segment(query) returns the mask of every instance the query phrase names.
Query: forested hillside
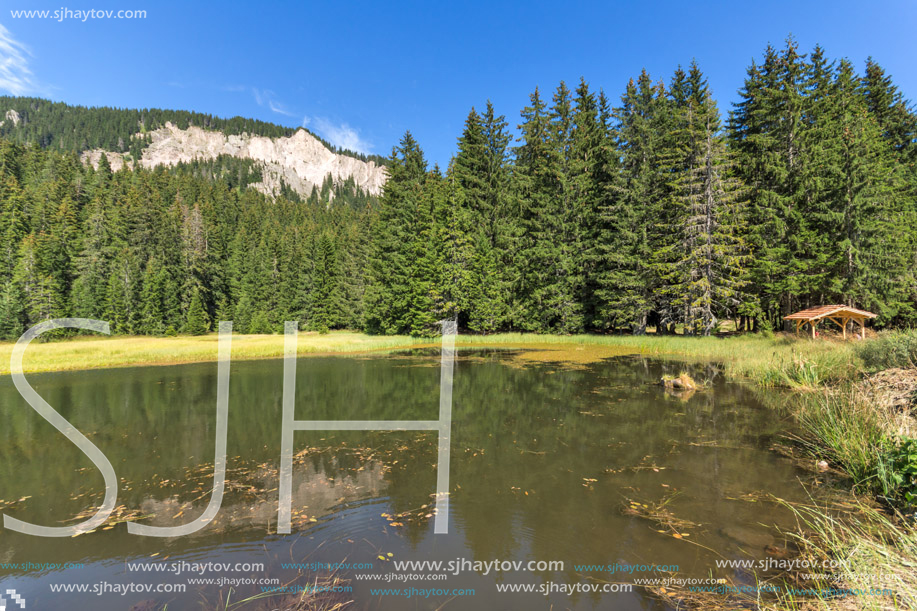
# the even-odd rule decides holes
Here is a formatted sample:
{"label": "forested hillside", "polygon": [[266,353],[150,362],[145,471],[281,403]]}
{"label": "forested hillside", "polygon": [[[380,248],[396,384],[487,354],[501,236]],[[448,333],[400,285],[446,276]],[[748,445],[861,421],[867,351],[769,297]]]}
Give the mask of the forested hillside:
{"label": "forested hillside", "polygon": [[[572,90],[562,82],[549,96],[536,89],[520,114],[517,139],[491,104],[470,112],[448,168],[428,167],[419,144],[408,132],[393,152],[383,196],[377,201],[348,185],[326,185],[304,201],[293,194],[271,199],[243,187],[258,180],[256,168],[238,160],[220,159],[152,171],[83,167],[75,154],[25,145],[7,137],[0,145],[0,333],[9,339],[44,318],[73,315],[107,319],[121,333],[204,332],[217,320],[233,320],[239,332],[278,332],[284,320],[300,320],[303,329],[359,328],[378,333],[432,333],[438,320],[456,316],[463,329],[481,333],[507,329],[555,333],[660,331],[710,335],[726,317],[756,329],[777,327],[783,314],[812,305],[844,302],[879,313],[879,326],[917,323],[917,116],[880,66],[869,60],[860,74],[848,60],[831,61],[819,47],[804,55],[791,40],[748,68],[738,104],[723,119],[698,65],[678,70],[665,83],[641,72],[615,101],[582,81]],[[100,126],[100,139],[119,132]]]}
{"label": "forested hillside", "polygon": [[[311,328],[360,327],[362,318],[363,254],[372,199],[344,184],[333,187],[328,183],[306,200],[267,197],[243,186],[257,177],[251,164],[231,158],[179,166],[170,170],[124,170],[112,174],[104,160],[97,171],[80,163],[76,156],[0,140],[0,244],[0,334],[7,338],[17,337],[25,326],[51,317],[78,316],[109,320],[114,333],[164,334],[206,332],[216,320],[233,319],[239,332],[259,333],[275,331],[284,319],[300,319]],[[327,205],[334,190],[334,205]]]}
{"label": "forested hillside", "polygon": [[[286,127],[258,120],[240,117],[226,119],[196,112],[158,109],[122,109],[106,107],[87,108],[38,98],[0,96],[0,120],[11,110],[16,113],[16,119],[3,120],[0,126],[0,137],[23,143],[36,143],[45,148],[81,152],[85,150],[98,149],[130,154],[133,159],[139,159],[142,151],[150,142],[143,134],[163,127],[168,121],[182,130],[194,126],[231,135],[247,134],[274,138],[289,137],[300,128]],[[337,148],[315,134],[308,132],[329,150],[365,161],[369,159],[384,164],[385,159],[375,155],[367,155]]]}

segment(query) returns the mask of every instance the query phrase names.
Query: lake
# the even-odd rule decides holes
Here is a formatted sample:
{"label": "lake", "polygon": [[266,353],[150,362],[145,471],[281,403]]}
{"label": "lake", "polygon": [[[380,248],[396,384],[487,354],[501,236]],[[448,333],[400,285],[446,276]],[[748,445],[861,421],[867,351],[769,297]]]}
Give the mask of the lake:
{"label": "lake", "polygon": [[[735,583],[752,583],[734,570],[716,568],[716,560],[766,558],[765,547],[782,545],[772,526],[791,526],[793,516],[763,495],[805,499],[799,467],[770,449],[790,427],[776,412],[762,405],[751,387],[724,381],[717,367],[594,353],[571,359],[572,350],[461,349],[456,356],[451,449],[449,534],[433,534],[437,449],[436,432],[297,431],[294,437],[293,534],[277,535],[278,471],[281,436],[282,360],[232,362],[226,495],[216,520],[194,535],[169,539],[128,535],[125,520],[172,526],[193,520],[208,504],[213,472],[217,363],[28,375],[34,389],[99,447],[112,462],[120,482],[117,509],[105,526],[75,538],[40,538],[0,529],[0,586],[22,595],[31,609],[153,610],[216,609],[363,609],[663,609],[667,606],[638,586],[623,592],[621,586],[643,578],[728,578]],[[41,525],[76,524],[102,502],[103,479],[89,460],[29,407],[6,377],[0,379],[0,503],[4,514]],[[347,420],[436,420],[439,412],[439,351],[415,350],[383,355],[299,358],[295,418]],[[677,393],[659,386],[660,376],[683,371],[708,384],[697,393]],[[454,570],[396,564],[406,561],[440,561]],[[609,588],[608,592],[568,591],[579,584]],[[286,595],[260,596],[264,587],[287,587]],[[492,561],[522,561],[502,571]],[[415,588],[411,596],[379,591]]]}

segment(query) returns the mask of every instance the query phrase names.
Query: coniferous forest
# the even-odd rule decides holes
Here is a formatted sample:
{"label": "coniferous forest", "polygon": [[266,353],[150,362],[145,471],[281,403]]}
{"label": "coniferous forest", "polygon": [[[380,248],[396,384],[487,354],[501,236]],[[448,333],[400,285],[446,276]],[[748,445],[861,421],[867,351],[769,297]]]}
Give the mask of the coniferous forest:
{"label": "coniferous forest", "polygon": [[[846,303],[878,313],[877,325],[905,326],[917,323],[917,115],[881,67],[869,59],[861,72],[850,61],[830,59],[820,47],[804,54],[791,39],[782,48],[769,48],[749,67],[737,103],[723,116],[698,65],[676,70],[666,81],[642,72],[614,99],[582,80],[572,88],[561,82],[552,92],[534,90],[510,132],[510,121],[489,103],[469,112],[449,167],[430,167],[412,134],[405,134],[388,161],[389,180],[380,199],[362,192],[351,183],[326,183],[305,199],[290,191],[274,199],[246,186],[260,179],[256,165],[228,157],[147,171],[138,167],[112,172],[104,159],[96,170],[79,162],[78,151],[101,144],[128,151],[134,125],[107,126],[90,108],[80,110],[78,130],[62,109],[55,110],[53,130],[37,111],[0,142],[0,337],[14,340],[28,326],[51,317],[79,316],[109,320],[113,332],[129,334],[204,333],[219,320],[233,320],[239,333],[280,332],[284,320],[299,320],[303,329],[352,328],[377,333],[434,334],[439,319],[457,317],[461,328],[480,333],[509,330],[549,333],[615,332],[712,334],[726,318],[749,330],[777,329],[784,314],[818,304]],[[273,135],[286,129],[254,122],[226,127]]]}
{"label": "coniferous forest", "polygon": [[[80,151],[99,148],[128,155],[138,160],[144,148],[151,143],[147,133],[171,123],[181,130],[193,126],[220,131],[227,135],[246,134],[277,138],[290,136],[300,128],[292,128],[238,116],[227,119],[197,112],[155,109],[90,108],[49,101],[41,98],[0,96],[0,109],[15,111],[20,119],[16,121],[9,120],[0,122],[0,137],[23,143],[34,143],[44,148]],[[366,155],[343,149],[339,149],[316,134],[308,132],[331,151],[360,159],[384,163],[386,159],[375,155]]]}

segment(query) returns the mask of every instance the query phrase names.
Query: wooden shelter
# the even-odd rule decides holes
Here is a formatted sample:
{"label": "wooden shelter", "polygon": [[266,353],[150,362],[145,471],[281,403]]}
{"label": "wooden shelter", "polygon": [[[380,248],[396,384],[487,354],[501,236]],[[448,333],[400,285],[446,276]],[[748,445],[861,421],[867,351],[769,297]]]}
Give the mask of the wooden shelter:
{"label": "wooden shelter", "polygon": [[785,316],[783,320],[796,320],[796,333],[798,334],[803,324],[808,324],[814,339],[816,335],[816,327],[819,322],[826,319],[831,320],[842,327],[844,340],[847,336],[847,325],[852,321],[860,324],[860,331],[859,335],[861,339],[865,339],[865,321],[878,316],[873,313],[844,305],[827,305],[807,309]]}

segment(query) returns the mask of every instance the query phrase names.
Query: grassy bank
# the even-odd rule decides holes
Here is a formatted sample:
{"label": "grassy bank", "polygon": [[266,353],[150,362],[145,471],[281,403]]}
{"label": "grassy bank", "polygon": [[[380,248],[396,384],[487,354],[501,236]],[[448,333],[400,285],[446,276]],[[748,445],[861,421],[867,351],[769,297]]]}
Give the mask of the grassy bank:
{"label": "grassy bank", "polygon": [[802,442],[815,457],[829,461],[850,476],[856,490],[889,499],[894,504],[917,505],[917,441],[909,441],[917,438],[917,372],[914,367],[917,356],[917,332],[886,333],[855,348],[855,356],[859,361],[860,377],[818,387],[819,392],[795,397],[790,406],[803,432]]}
{"label": "grassy bank", "polygon": [[[722,362],[729,377],[749,379],[762,386],[812,387],[824,382],[851,379],[861,369],[862,363],[851,343],[778,337],[744,336],[698,338],[679,336],[604,336],[596,335],[556,336],[508,333],[483,336],[461,335],[456,342],[460,347],[493,346],[534,348],[548,351],[555,350],[586,349],[596,358],[621,354],[640,354],[689,360]],[[157,337],[83,337],[51,342],[33,342],[25,356],[24,367],[27,372],[57,371],[129,366],[173,364],[213,361],[217,358],[217,335]],[[337,331],[326,334],[300,333],[299,354],[347,353],[387,350],[437,344],[436,340],[421,339],[404,336],[375,336],[345,331]],[[232,353],[234,359],[280,358],[283,353],[283,335],[234,335]],[[13,343],[0,343],[0,375],[9,375],[9,361]]]}
{"label": "grassy bank", "polygon": [[877,373],[822,386],[819,392],[796,396],[791,409],[802,430],[800,442],[812,456],[849,475],[853,498],[843,510],[829,505],[793,507],[800,525],[795,535],[800,558],[812,562],[811,566],[840,566],[823,574],[836,576],[792,583],[800,591],[833,592],[826,596],[783,594],[775,604],[759,604],[762,609],[809,611],[825,609],[856,610],[917,609],[917,434],[917,331],[886,333],[855,348],[862,374]]}
{"label": "grassy bank", "polygon": [[613,349],[618,351],[662,357],[675,357],[695,361],[714,361],[722,363],[728,376],[734,379],[745,378],[765,387],[780,386],[811,389],[824,383],[853,379],[862,368],[863,364],[852,342],[817,341],[789,336],[740,335],[724,337],[693,337],[649,334],[642,336],[599,335],[555,336],[523,334],[499,334],[488,336],[460,336],[460,345],[495,345],[529,347],[551,347],[576,346]]}
{"label": "grassy bank", "polygon": [[[791,507],[797,518],[799,530],[794,537],[800,551],[798,559],[808,561],[811,566],[835,566],[839,568],[814,572],[822,576],[791,584],[798,592],[783,592],[775,604],[760,604],[761,610],[788,611],[879,611],[917,609],[917,529],[912,522],[899,515],[892,515],[859,498],[844,512],[833,512],[817,507]],[[826,596],[812,596],[811,591],[846,593]],[[828,577],[840,573],[841,580]]]}
{"label": "grassy bank", "polygon": [[[47,342],[32,342],[25,355],[23,365],[26,372],[62,371],[132,366],[161,365],[216,361],[218,338],[216,333],[202,336],[154,337],[143,336],[123,337],[83,337]],[[353,353],[409,347],[416,345],[429,344],[429,340],[423,340],[402,336],[375,336],[341,331],[327,334],[301,333],[298,344],[298,354]],[[250,359],[279,358],[283,357],[283,335],[234,335],[232,341],[232,358],[241,360]],[[0,343],[0,375],[8,375],[10,371],[10,357],[14,343]]]}

